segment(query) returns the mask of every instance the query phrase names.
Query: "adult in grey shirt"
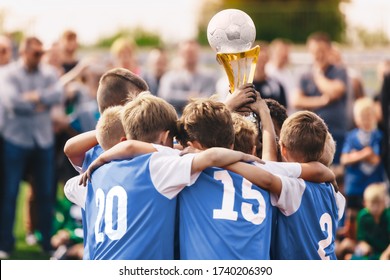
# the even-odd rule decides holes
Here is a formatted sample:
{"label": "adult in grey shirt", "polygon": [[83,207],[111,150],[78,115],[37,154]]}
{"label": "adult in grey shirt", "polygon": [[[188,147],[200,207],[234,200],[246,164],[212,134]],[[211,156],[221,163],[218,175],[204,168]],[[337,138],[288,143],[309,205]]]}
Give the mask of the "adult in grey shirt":
{"label": "adult in grey shirt", "polygon": [[20,184],[27,164],[30,163],[32,168],[32,180],[35,187],[34,192],[38,207],[37,212],[38,221],[37,228],[42,235],[41,245],[44,251],[51,251],[50,240],[51,236],[53,216],[53,191],[57,188],[53,187],[54,179],[54,136],[50,114],[51,107],[62,102],[63,91],[56,72],[53,67],[39,63],[44,52],[42,43],[37,37],[28,37],[20,44],[20,59],[10,64],[4,77],[3,90],[3,97],[5,101],[5,124],[3,128],[4,147],[2,153],[5,173],[4,180],[4,198],[1,203],[2,211],[0,230],[0,250],[7,255],[14,249],[14,241],[13,229],[15,217],[16,201]]}
{"label": "adult in grey shirt", "polygon": [[203,69],[199,68],[200,47],[197,41],[193,40],[187,40],[180,43],[178,51],[178,67],[167,72],[161,77],[160,84],[157,96],[161,97],[174,106],[178,114],[181,115],[183,109],[190,98],[208,97],[215,93],[216,87],[216,75],[209,73]]}

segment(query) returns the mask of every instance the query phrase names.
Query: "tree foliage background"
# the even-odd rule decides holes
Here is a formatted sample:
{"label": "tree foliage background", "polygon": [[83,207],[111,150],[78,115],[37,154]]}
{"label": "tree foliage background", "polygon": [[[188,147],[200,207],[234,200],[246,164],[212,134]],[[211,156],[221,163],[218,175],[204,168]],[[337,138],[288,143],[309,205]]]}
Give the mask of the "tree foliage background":
{"label": "tree foliage background", "polygon": [[328,33],[333,41],[343,42],[346,27],[345,18],[339,8],[340,2],[345,0],[214,0],[212,1],[207,1],[201,14],[199,29],[199,38],[202,43],[207,43],[207,25],[212,16],[217,12],[224,9],[233,8],[239,9],[247,13],[253,20],[255,24],[257,33],[255,38],[258,40],[270,41],[276,38],[284,38],[296,43],[304,43],[309,35],[316,31],[323,31]]}

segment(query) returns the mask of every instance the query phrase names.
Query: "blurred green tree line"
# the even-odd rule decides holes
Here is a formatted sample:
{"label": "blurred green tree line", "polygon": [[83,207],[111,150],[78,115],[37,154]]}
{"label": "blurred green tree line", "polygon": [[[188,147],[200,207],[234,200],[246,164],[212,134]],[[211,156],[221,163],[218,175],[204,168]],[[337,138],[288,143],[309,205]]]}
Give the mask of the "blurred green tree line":
{"label": "blurred green tree line", "polygon": [[346,26],[345,18],[339,7],[340,2],[349,0],[216,0],[212,1],[207,1],[200,16],[199,31],[199,40],[203,43],[207,43],[207,24],[211,18],[217,11],[230,8],[240,9],[248,14],[254,22],[256,27],[256,40],[270,41],[276,38],[284,38],[296,43],[304,43],[309,35],[316,31],[322,31],[327,32],[334,41],[343,42]]}

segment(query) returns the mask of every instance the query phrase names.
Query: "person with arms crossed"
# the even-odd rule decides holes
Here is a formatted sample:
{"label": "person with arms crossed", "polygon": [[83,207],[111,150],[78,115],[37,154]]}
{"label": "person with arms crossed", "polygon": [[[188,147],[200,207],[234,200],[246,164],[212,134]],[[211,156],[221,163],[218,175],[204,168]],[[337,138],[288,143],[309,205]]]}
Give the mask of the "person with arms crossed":
{"label": "person with arms crossed", "polygon": [[309,110],[314,112],[322,118],[328,127],[330,132],[337,143],[336,148],[336,152],[334,158],[334,164],[339,164],[341,152],[347,130],[348,119],[346,110],[347,102],[348,77],[345,68],[337,66],[331,63],[331,42],[329,36],[325,33],[321,32],[317,32],[310,35],[307,40],[307,47],[313,59],[313,64],[309,70],[300,77],[298,89],[294,94],[292,102],[293,106],[300,110]]}
{"label": "person with arms crossed", "polygon": [[38,222],[37,229],[42,233],[42,249],[49,254],[51,250],[50,239],[52,232],[53,209],[54,155],[54,135],[50,115],[50,110],[53,106],[62,102],[63,90],[58,78],[57,72],[50,66],[41,63],[41,58],[44,52],[42,42],[36,37],[26,37],[20,45],[20,59],[10,64],[4,77],[3,84],[5,103],[5,125],[3,131],[4,143],[2,156],[4,164],[4,196],[1,204],[2,212],[0,231],[0,250],[8,254],[14,249],[15,239],[13,233],[16,205],[16,201],[20,184],[22,180],[24,169],[29,161],[34,162],[32,169],[32,174],[35,187],[34,191],[38,207]]}

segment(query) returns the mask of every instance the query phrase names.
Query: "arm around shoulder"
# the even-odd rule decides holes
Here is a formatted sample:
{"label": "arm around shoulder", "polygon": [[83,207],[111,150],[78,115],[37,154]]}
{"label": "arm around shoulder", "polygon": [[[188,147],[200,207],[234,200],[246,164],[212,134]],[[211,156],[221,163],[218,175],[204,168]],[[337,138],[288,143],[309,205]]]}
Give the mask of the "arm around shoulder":
{"label": "arm around shoulder", "polygon": [[96,133],[94,129],[93,131],[82,133],[71,138],[67,141],[64,147],[64,152],[72,164],[76,166],[82,166],[86,152],[98,144],[96,137]]}

